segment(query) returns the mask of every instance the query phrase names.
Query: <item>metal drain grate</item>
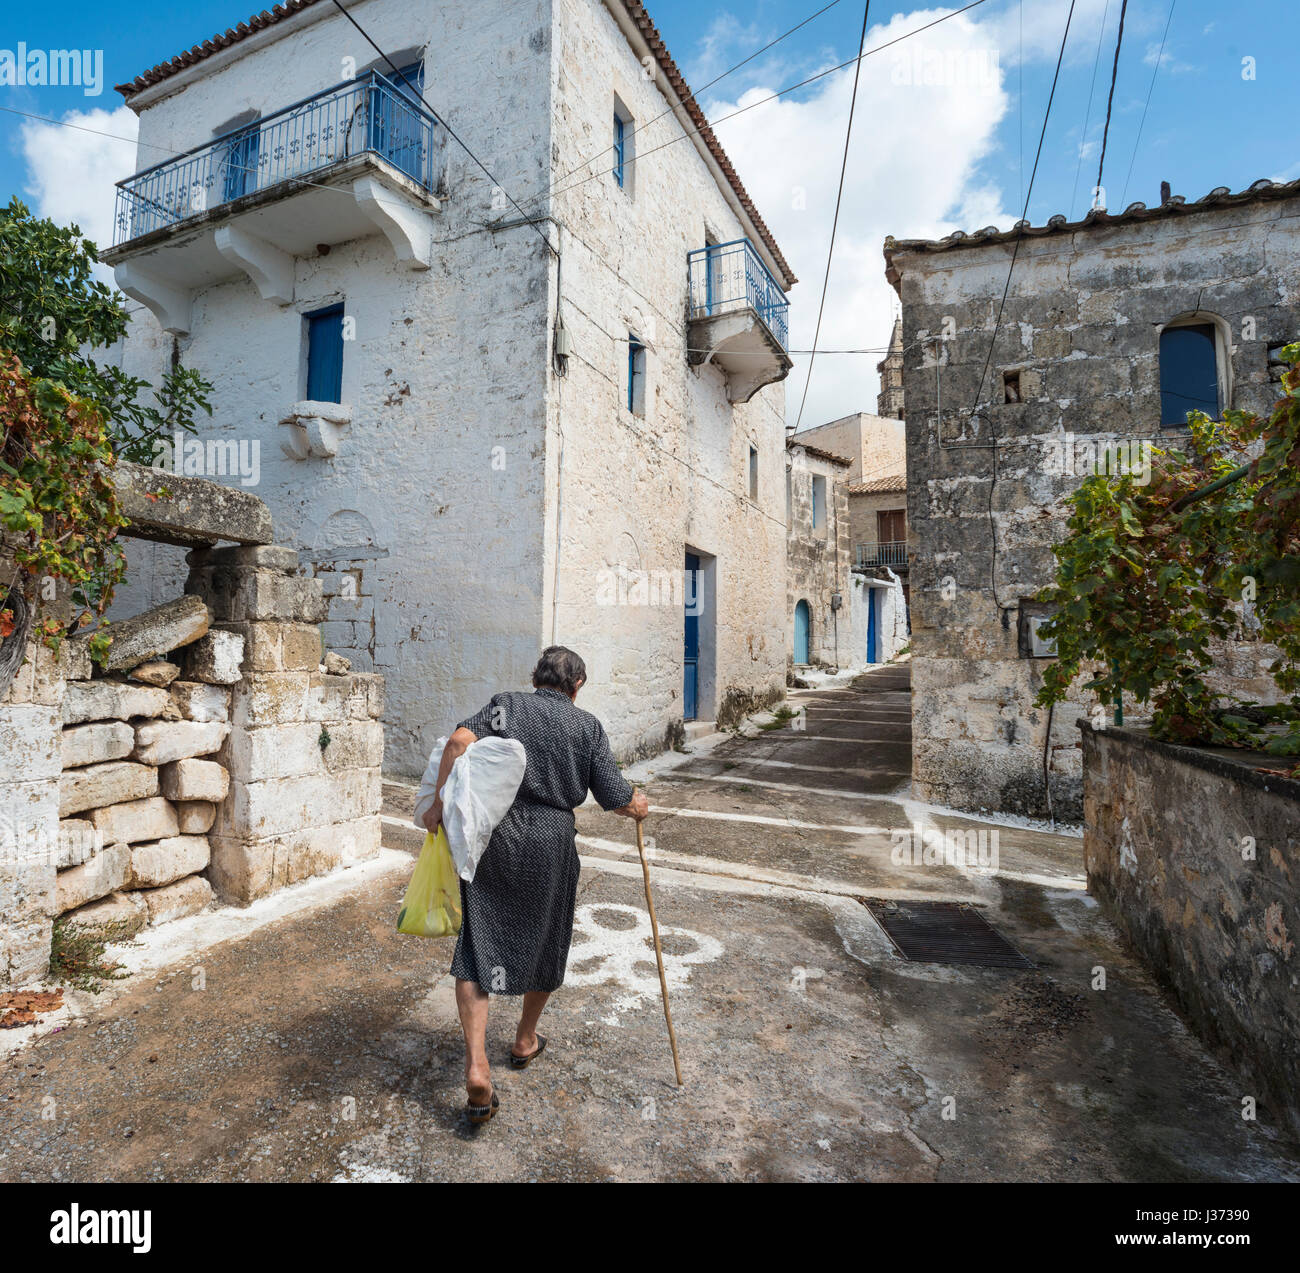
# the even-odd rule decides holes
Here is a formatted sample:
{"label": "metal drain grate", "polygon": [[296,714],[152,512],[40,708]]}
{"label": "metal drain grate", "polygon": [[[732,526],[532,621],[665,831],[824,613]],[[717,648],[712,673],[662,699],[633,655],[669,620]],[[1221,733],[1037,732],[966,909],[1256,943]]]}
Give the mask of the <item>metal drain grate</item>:
{"label": "metal drain grate", "polygon": [[909,961],[1011,968],[1033,968],[1033,964],[1013,946],[973,907],[960,903],[919,901],[889,902],[865,898],[861,900],[884,931],[900,955]]}

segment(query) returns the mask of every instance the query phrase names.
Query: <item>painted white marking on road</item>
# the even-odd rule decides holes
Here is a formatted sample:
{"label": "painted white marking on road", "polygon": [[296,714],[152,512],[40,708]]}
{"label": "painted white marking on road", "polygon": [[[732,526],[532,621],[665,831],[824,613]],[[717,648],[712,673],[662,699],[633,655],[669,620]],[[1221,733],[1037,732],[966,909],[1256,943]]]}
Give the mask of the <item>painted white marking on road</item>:
{"label": "painted white marking on road", "polygon": [[742,822],[770,826],[863,835],[880,834],[888,835],[897,828],[881,826],[825,824],[786,818],[781,818],[733,812],[651,805],[649,811],[669,815]]}
{"label": "painted white marking on road", "polygon": [[911,739],[902,739],[864,738],[860,739],[809,734],[799,730],[790,730],[786,731],[769,731],[756,737],[755,742],[767,739],[778,741],[790,740],[839,743],[854,746],[874,746],[880,744],[911,745]]}
{"label": "painted white marking on road", "polygon": [[[655,959],[652,930],[648,915],[638,907],[610,902],[597,902],[577,908],[565,984],[569,986],[593,986],[611,982],[624,990],[613,1001],[614,1017],[605,1019],[607,1024],[618,1025],[618,1014],[658,1002],[661,990]],[[665,939],[676,938],[692,942],[694,948],[681,954],[663,950],[664,976],[670,991],[686,991],[692,966],[717,960],[725,949],[720,941],[688,929],[660,925],[661,947]],[[601,914],[619,916],[631,921],[614,928],[601,922]]]}
{"label": "painted white marking on road", "polygon": [[749,777],[720,774],[696,774],[684,772],[678,772],[672,776],[679,779],[687,779],[695,781],[731,783],[799,793],[803,794],[863,800],[881,800],[887,797],[846,790],[810,787],[802,784],[786,783]]}
{"label": "painted white marking on road", "polygon": [[[763,758],[745,756],[737,759],[736,764],[804,770],[819,773],[843,775],[865,779],[875,773],[871,770],[846,766],[834,766],[807,764]],[[716,760],[710,763],[725,763]]]}
{"label": "painted white marking on road", "polygon": [[[769,884],[803,893],[857,898],[864,895],[889,900],[912,900],[933,898],[940,892],[944,900],[976,902],[983,900],[978,895],[954,892],[950,889],[877,888],[858,882],[838,881],[697,855],[676,853],[658,848],[647,852],[647,860],[656,867],[669,866],[680,870]],[[579,834],[577,840],[587,848],[625,858],[636,858],[636,846]]]}

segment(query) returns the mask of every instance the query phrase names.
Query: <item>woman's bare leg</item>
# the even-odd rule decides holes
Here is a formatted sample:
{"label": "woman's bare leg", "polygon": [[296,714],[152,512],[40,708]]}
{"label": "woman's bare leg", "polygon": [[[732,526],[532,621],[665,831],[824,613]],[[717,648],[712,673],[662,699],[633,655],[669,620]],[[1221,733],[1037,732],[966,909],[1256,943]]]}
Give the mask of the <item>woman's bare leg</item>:
{"label": "woman's bare leg", "polygon": [[466,1088],[470,1101],[477,1105],[488,1104],[492,1088],[489,1063],[486,1050],[486,1028],[488,1016],[489,996],[476,982],[458,978],[456,982],[456,1003],[465,1041],[466,1057]]}
{"label": "woman's bare leg", "polygon": [[523,1004],[513,1049],[514,1055],[525,1056],[535,1051],[538,1045],[536,1030],[538,1021],[550,996],[550,992],[529,991],[523,997]]}

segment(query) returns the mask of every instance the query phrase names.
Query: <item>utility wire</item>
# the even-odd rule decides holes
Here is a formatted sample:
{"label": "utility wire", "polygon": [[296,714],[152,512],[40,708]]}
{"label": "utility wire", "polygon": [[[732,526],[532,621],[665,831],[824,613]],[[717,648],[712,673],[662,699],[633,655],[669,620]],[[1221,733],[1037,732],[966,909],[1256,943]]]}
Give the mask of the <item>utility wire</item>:
{"label": "utility wire", "polygon": [[390,57],[343,6],[340,0],[332,0],[336,8],[392,69],[396,81],[407,85],[454,141],[465,151],[496,189],[500,190],[519,213],[533,227],[552,255],[558,258],[559,254],[549,238],[524,210],[443,117],[431,105],[424,96],[422,90],[405,77]]}
{"label": "utility wire", "polygon": [[[696,90],[691,91],[682,101],[698,100],[699,95],[728,77],[829,10],[839,4],[842,0],[833,0],[744,59]],[[526,198],[525,203],[530,204],[554,190],[559,184],[610,153],[615,149],[612,144],[593,154],[560,177],[555,178],[533,195]],[[676,106],[669,106],[666,110],[627,132],[625,137],[634,137],[667,115],[675,113]],[[633,154],[633,162],[639,157]]]}
{"label": "utility wire", "polygon": [[1158,73],[1163,59],[1163,54],[1176,4],[1176,0],[1171,0],[1168,16],[1157,55],[1133,150],[1121,197],[1121,207],[1123,207],[1136,158],[1144,125]]}
{"label": "utility wire", "polygon": [[810,361],[795,427],[797,433],[801,421],[813,372],[829,281],[850,147],[850,143],[866,35],[868,26],[870,0],[866,0],[859,44],[859,51],[855,65],[853,85],[835,207],[826,264]]}
{"label": "utility wire", "polygon": [[1122,0],[1109,93],[1108,97],[1094,198],[1094,204],[1102,189],[1102,176],[1115,89],[1128,0]]}
{"label": "utility wire", "polygon": [[1079,178],[1081,171],[1088,129],[1090,123],[1092,106],[1095,95],[1096,81],[1110,0],[1106,0],[1099,31],[1087,106],[1085,112],[1085,118],[1081,134],[1070,208],[1070,219],[1073,220]]}
{"label": "utility wire", "polygon": [[[1027,222],[1027,214],[1060,73],[1076,0],[1071,0],[1036,152],[1021,217],[1017,224],[1017,234],[997,315],[985,362],[968,417],[968,423],[973,422],[990,364],[1000,327],[1019,249]],[[990,417],[992,457],[992,472],[988,491],[987,514],[990,529],[992,546],[990,561],[990,589],[997,611],[1002,613],[997,591],[996,570],[998,551],[996,524],[993,514],[993,498],[998,479],[998,441],[995,421]]]}
{"label": "utility wire", "polygon": [[[871,56],[981,5],[988,0],[971,0],[967,4],[901,35],[865,51],[855,58],[851,58],[799,81],[745,106],[706,122],[702,127],[685,130],[682,135],[660,144],[636,158],[637,163],[662,149],[699,135],[707,128],[710,132],[716,126],[767,103],[785,96],[837,72],[866,57]],[[582,178],[554,193],[561,194],[606,175],[602,171]]]}

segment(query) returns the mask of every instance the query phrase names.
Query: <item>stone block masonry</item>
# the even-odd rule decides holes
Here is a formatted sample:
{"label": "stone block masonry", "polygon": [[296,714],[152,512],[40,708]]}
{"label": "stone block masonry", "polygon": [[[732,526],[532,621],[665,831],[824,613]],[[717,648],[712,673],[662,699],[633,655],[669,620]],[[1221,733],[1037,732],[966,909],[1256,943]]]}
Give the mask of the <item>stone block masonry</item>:
{"label": "stone block masonry", "polygon": [[[1115,216],[1098,210],[1076,225],[1057,217],[1016,237],[1008,232],[886,243],[887,273],[902,301],[901,355],[905,386],[913,669],[914,789],[920,799],[964,809],[995,809],[1043,817],[1050,807],[1058,819],[1077,821],[1082,814],[1081,763],[1075,721],[1097,704],[1080,682],[1051,715],[1033,704],[1051,653],[1027,640],[1037,594],[1056,574],[1052,546],[1066,534],[1064,501],[1114,445],[1189,449],[1187,428],[1162,411],[1161,339],[1167,326],[1190,323],[1215,334],[1214,368],[1222,407],[1267,413],[1277,395],[1272,351],[1300,333],[1300,185],[1263,182],[1236,196],[1217,191],[1194,205],[1176,197],[1163,206]],[[1248,640],[1216,652],[1215,690],[1259,702],[1277,701],[1266,671],[1272,654],[1261,642]],[[994,325],[1010,277],[1010,288],[994,341]]]}
{"label": "stone block masonry", "polygon": [[[191,551],[187,591],[203,597],[216,616],[208,640],[239,639],[243,653],[241,674],[231,687],[229,732],[215,758],[230,782],[207,838],[213,851],[208,875],[220,900],[243,905],[279,887],[377,853],[379,847],[381,790],[383,682],[379,674],[325,673],[318,623],[325,609],[322,581],[299,576],[297,554],[282,547],[220,548]],[[163,781],[188,800],[191,788],[165,774]]]}
{"label": "stone block masonry", "polygon": [[1242,1073],[1241,1096],[1255,1099],[1261,1117],[1275,1119],[1300,1133],[1300,882],[1300,782],[1259,771],[1277,762],[1261,756],[1232,757],[1155,742],[1141,731],[1112,728],[1096,731],[1082,722],[1085,823],[1084,850],[1089,889],[1152,970],[1171,990],[1190,1025]]}
{"label": "stone block masonry", "polygon": [[55,919],[125,935],[202,911],[215,901],[244,904],[271,891],[379,852],[383,685],[379,675],[352,675],[345,660],[325,655],[313,616],[321,612],[320,583],[296,576],[296,554],[268,546],[198,550],[186,595],[113,628],[124,642],[106,670],[93,667],[82,641],[67,642],[60,660],[36,645],[0,702],[0,985],[25,985],[46,976]]}

